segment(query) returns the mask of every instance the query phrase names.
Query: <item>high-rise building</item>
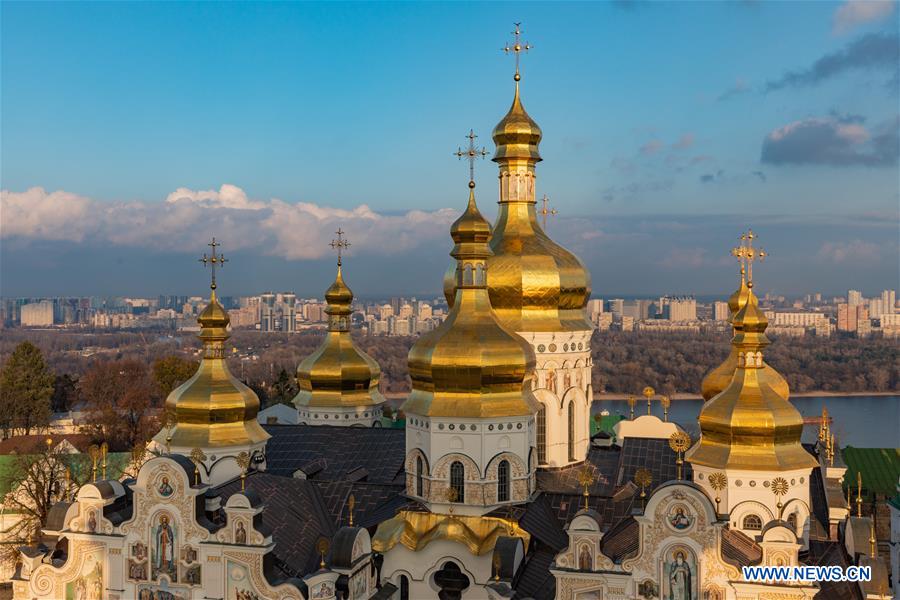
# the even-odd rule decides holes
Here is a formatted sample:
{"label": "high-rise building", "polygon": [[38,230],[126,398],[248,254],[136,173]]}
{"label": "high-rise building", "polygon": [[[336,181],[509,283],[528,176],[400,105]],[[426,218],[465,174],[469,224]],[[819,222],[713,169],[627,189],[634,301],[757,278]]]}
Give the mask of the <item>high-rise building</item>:
{"label": "high-rise building", "polygon": [[651,302],[650,300],[639,300],[629,300],[624,302],[622,315],[631,317],[635,321],[642,321],[648,318]]}
{"label": "high-rise building", "polygon": [[718,301],[713,304],[713,315],[715,321],[727,321],[729,317],[730,313],[729,308],[727,302]]}
{"label": "high-rise building", "polygon": [[663,317],[671,321],[692,321],[697,320],[696,301],[694,298],[683,297],[673,298],[667,297],[662,300],[663,304]]}
{"label": "high-rise building", "polygon": [[260,330],[264,332],[275,331],[275,311],[274,307],[275,301],[275,294],[268,292],[261,295],[259,304],[260,312]]}
{"label": "high-rise building", "polygon": [[587,310],[590,317],[591,323],[597,323],[598,318],[600,314],[604,312],[603,309],[603,304],[604,304],[602,299],[595,298],[588,301]]}
{"label": "high-rise building", "polygon": [[868,308],[870,316],[874,318],[879,317],[885,312],[884,309],[882,298],[883,297],[879,296],[868,300]]}
{"label": "high-rise building", "polygon": [[296,332],[296,311],[295,307],[296,303],[296,295],[292,292],[287,292],[282,295],[282,331],[287,332]]}
{"label": "high-rise building", "polygon": [[896,290],[884,290],[881,295],[882,305],[882,314],[894,314],[896,307]]}
{"label": "high-rise building", "polygon": [[410,304],[406,303],[401,306],[398,315],[401,319],[406,319],[410,318],[413,314],[413,308]]}
{"label": "high-rise building", "polygon": [[21,307],[20,312],[21,325],[27,327],[37,327],[50,326],[54,324],[54,306],[53,302],[47,301],[26,304]]}
{"label": "high-rise building", "polygon": [[609,308],[614,318],[617,317],[621,317],[624,311],[624,299],[610,299],[609,302]]}
{"label": "high-rise building", "polygon": [[387,321],[390,317],[394,315],[394,310],[390,304],[385,304],[380,308],[380,312],[379,316],[381,321]]}
{"label": "high-rise building", "polygon": [[851,306],[855,306],[861,304],[863,299],[862,295],[859,291],[855,290],[848,290],[848,301],[847,303]]}
{"label": "high-rise building", "polygon": [[431,305],[424,302],[420,302],[418,306],[418,312],[417,316],[419,321],[424,321],[432,318],[433,312]]}
{"label": "high-rise building", "polygon": [[839,331],[852,332],[858,332],[861,324],[865,328],[870,328],[869,311],[867,307],[863,305],[852,305],[843,303],[838,305],[837,322],[837,328]]}

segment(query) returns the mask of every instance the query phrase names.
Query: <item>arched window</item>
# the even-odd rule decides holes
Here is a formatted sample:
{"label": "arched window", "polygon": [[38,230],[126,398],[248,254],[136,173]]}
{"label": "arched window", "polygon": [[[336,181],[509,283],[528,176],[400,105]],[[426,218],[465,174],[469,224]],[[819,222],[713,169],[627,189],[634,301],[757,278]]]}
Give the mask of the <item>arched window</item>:
{"label": "arched window", "polygon": [[400,600],[409,600],[409,579],[404,575],[400,575]]}
{"label": "arched window", "polygon": [[750,514],[745,516],[743,520],[743,529],[748,530],[753,530],[757,531],[762,529],[762,520],[758,515],[754,514]]}
{"label": "arched window", "polygon": [[498,502],[504,502],[509,501],[510,491],[510,466],[508,460],[502,460],[498,466]]}
{"label": "arched window", "polygon": [[463,285],[472,285],[473,281],[472,265],[467,262],[464,266],[464,270]]}
{"label": "arched window", "polygon": [[791,526],[792,530],[796,535],[797,532],[797,523],[798,517],[796,512],[792,512],[787,519],[788,524]]}
{"label": "arched window", "polygon": [[578,562],[580,571],[588,571],[592,570],[592,559],[590,551],[587,546],[582,546],[579,553],[579,557]]}
{"label": "arched window", "polygon": [[539,464],[547,464],[546,453],[546,407],[542,403],[537,412],[536,423],[537,421],[537,430],[536,434],[538,459]]}
{"label": "arched window", "polygon": [[575,409],[574,402],[570,401],[568,405],[568,461],[575,461]]}
{"label": "arched window", "polygon": [[456,502],[461,503],[465,503],[465,472],[463,464],[458,461],[454,461],[450,467],[450,486],[456,493]]}
{"label": "arched window", "polygon": [[476,265],[475,278],[475,285],[485,285],[484,270],[484,265],[479,264]]}
{"label": "arched window", "polygon": [[420,497],[424,497],[423,490],[423,461],[421,456],[417,456],[416,461],[416,495]]}

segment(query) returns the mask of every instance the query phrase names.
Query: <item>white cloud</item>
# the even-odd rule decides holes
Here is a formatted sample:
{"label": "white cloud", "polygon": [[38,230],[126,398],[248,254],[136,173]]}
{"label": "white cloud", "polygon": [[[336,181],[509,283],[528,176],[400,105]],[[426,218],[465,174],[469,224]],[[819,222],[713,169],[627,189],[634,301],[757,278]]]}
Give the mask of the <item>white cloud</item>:
{"label": "white cloud", "polygon": [[833,33],[838,35],[847,33],[860,25],[881,20],[892,14],[897,3],[893,0],[848,0],[839,6],[835,11],[833,17]]}
{"label": "white cloud", "polygon": [[431,212],[415,210],[396,216],[379,214],[364,204],[351,209],[334,208],[307,202],[290,203],[278,199],[262,200],[250,199],[242,188],[225,184],[218,190],[194,190],[179,188],[162,202],[135,202],[107,203],[63,191],[48,193],[41,187],[22,192],[0,191],[0,238],[25,240],[59,240],[185,251],[202,249],[208,238],[215,236],[224,242],[226,252],[247,248],[289,259],[316,259],[330,252],[328,244],[338,226],[346,231],[352,242],[350,253],[356,251],[388,255],[409,250],[431,240],[442,239],[449,244],[448,227],[460,212],[453,209],[441,209]]}
{"label": "white cloud", "polygon": [[878,261],[880,257],[878,245],[858,240],[835,242],[826,242],[822,244],[818,252],[818,258],[831,262],[842,264],[850,263],[855,264],[864,264]]}

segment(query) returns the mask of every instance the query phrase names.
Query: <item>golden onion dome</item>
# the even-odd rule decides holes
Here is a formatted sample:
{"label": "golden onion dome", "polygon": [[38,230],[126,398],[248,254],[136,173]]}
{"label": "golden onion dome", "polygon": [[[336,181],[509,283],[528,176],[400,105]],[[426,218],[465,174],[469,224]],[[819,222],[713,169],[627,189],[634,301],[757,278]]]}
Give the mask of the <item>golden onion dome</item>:
{"label": "golden onion dome", "polygon": [[[725,361],[708,373],[701,382],[701,396],[707,401],[722,391],[729,385],[738,366],[739,350],[733,344]],[[737,327],[734,323],[734,317],[747,303],[751,288],[747,285],[745,272],[742,267],[740,287],[727,299],[730,313],[729,320],[733,326],[733,333],[737,335]],[[759,376],[764,379],[773,390],[784,399],[789,398],[789,385],[782,375],[765,362],[762,371]]]}
{"label": "golden onion dome", "polygon": [[385,399],[379,391],[380,368],[377,362],[356,346],[352,339],[350,331],[350,318],[353,293],[343,280],[341,264],[339,260],[335,281],[327,290],[325,296],[327,303],[325,311],[329,318],[328,330],[322,344],[298,365],[297,376],[299,390],[293,401],[297,407],[339,407],[370,406],[383,403]]}
{"label": "golden onion dome", "polygon": [[[540,128],[526,112],[521,102],[518,81],[513,104],[493,132],[496,151],[493,161],[498,163],[500,171],[500,206],[490,243],[492,254],[487,260],[488,288],[492,307],[503,324],[515,332],[576,331],[593,329],[584,311],[591,292],[590,274],[578,257],[548,237],[537,220],[534,185],[534,165],[541,160],[538,149],[542,134]],[[444,294],[452,308],[456,291],[455,268],[451,267],[444,276]]]}
{"label": "golden onion dome", "polygon": [[254,392],[231,374],[225,360],[225,342],[229,336],[227,329],[229,322],[228,314],[218,301],[213,287],[209,303],[197,318],[201,328],[199,336],[203,344],[203,356],[198,369],[192,377],[169,394],[165,403],[168,426],[154,437],[155,442],[175,448],[218,448],[251,445],[263,442],[270,437],[258,423],[259,400]]}
{"label": "golden onion dome", "polygon": [[470,188],[468,207],[450,229],[455,245],[451,254],[457,261],[455,299],[447,318],[434,330],[421,336],[409,352],[409,369],[413,389],[402,409],[408,414],[437,417],[494,417],[528,415],[535,413],[539,405],[533,395],[531,381],[534,374],[535,357],[532,349],[524,340],[499,322],[491,308],[490,298],[485,285],[486,260],[492,253],[487,243],[490,237],[490,226],[478,210],[475,201],[474,190]]}
{"label": "golden onion dome", "polygon": [[525,159],[535,162],[542,160],[540,156],[538,147],[542,137],[542,132],[539,126],[526,112],[521,102],[518,82],[517,80],[513,102],[508,112],[494,128],[492,135],[496,150],[493,160],[498,161],[506,159]]}
{"label": "golden onion dome", "polygon": [[746,304],[734,316],[735,335],[732,343],[738,351],[739,362],[729,385],[704,405],[699,416],[701,439],[686,457],[694,464],[717,468],[778,471],[810,468],[818,463],[802,446],[800,440],[804,421],[795,407],[774,389],[765,374],[762,349],[770,343],[765,335],[767,320],[750,285]]}

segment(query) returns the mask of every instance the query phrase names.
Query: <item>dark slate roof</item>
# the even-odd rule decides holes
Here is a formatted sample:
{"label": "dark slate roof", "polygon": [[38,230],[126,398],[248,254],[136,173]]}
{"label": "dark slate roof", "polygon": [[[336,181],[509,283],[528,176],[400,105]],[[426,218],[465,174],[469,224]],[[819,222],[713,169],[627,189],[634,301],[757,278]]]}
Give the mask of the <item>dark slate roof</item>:
{"label": "dark slate roof", "polygon": [[400,429],[291,425],[269,425],[264,427],[273,437],[268,440],[266,449],[267,472],[288,477],[305,467],[308,479],[320,481],[346,481],[350,479],[375,483],[387,483],[404,484],[405,430]]}
{"label": "dark slate roof", "polygon": [[829,511],[821,469],[817,466],[811,471],[809,484],[810,486],[810,497],[812,517],[810,525],[810,539],[827,539],[830,527],[829,518]]}
{"label": "dark slate roof", "polygon": [[[845,569],[851,564],[848,556],[839,542],[824,542],[810,540],[809,551],[807,560],[808,564],[820,566],[840,566]],[[814,596],[815,600],[864,600],[858,584],[852,582],[830,581],[821,581],[820,586],[820,591]]]}
{"label": "dark slate roof", "polygon": [[626,517],[610,529],[601,540],[600,548],[603,553],[611,559],[614,563],[619,564],[624,560],[636,555],[639,549],[640,525],[633,517]]}
{"label": "dark slate roof", "polygon": [[516,592],[514,596],[515,600],[530,598],[537,600],[553,600],[555,596],[555,579],[549,570],[555,558],[556,551],[549,548],[541,548],[531,553],[525,566],[515,586]]}
{"label": "dark slate roof", "polygon": [[759,563],[762,559],[762,549],[757,543],[745,534],[737,530],[733,530],[729,528],[725,528],[722,532],[721,550],[724,560],[735,566],[741,567],[754,565]]}
{"label": "dark slate roof", "polygon": [[[319,537],[331,538],[336,530],[335,524],[325,507],[315,484],[306,480],[283,477],[260,472],[251,472],[246,479],[246,487],[264,498],[265,509],[262,514],[263,524],[271,531],[275,547],[273,551],[273,574],[281,578],[300,577],[317,569],[320,557],[315,547]],[[232,481],[218,488],[225,502],[231,494],[240,492],[240,481]]]}
{"label": "dark slate roof", "polygon": [[[587,458],[587,463],[594,469],[595,479],[589,490],[592,495],[609,495],[615,484],[615,479],[620,459],[620,449],[616,447],[604,448],[590,447]],[[551,492],[577,494],[582,493],[583,489],[577,478],[584,466],[583,463],[564,468],[549,470],[539,470],[537,474],[537,485],[538,489]]]}
{"label": "dark slate roof", "polygon": [[395,516],[398,510],[408,507],[411,503],[402,495],[406,489],[404,485],[369,483],[365,482],[328,481],[311,480],[318,490],[325,507],[334,523],[348,524],[349,516],[347,512],[349,496],[353,494],[355,502],[354,515],[354,524],[363,527],[372,527]]}

